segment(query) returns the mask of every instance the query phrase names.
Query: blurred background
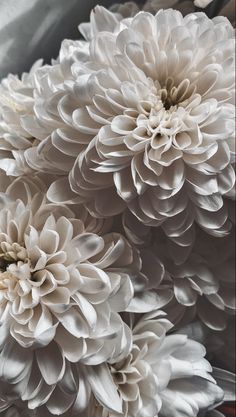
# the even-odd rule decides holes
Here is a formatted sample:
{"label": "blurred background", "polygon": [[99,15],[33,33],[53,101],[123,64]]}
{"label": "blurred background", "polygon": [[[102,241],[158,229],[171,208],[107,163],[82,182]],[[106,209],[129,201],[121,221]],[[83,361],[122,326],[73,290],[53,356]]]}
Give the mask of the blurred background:
{"label": "blurred background", "polygon": [[[9,73],[20,74],[24,71],[28,71],[36,59],[43,58],[46,63],[50,62],[51,58],[56,58],[59,50],[61,41],[65,38],[79,39],[78,24],[89,19],[89,15],[92,8],[97,4],[101,4],[107,7],[111,6],[115,3],[125,3],[125,1],[119,0],[115,1],[109,0],[39,0],[0,0],[0,79]],[[205,10],[211,17],[217,13],[229,0],[214,0]],[[136,0],[136,3],[142,4],[142,0]]]}

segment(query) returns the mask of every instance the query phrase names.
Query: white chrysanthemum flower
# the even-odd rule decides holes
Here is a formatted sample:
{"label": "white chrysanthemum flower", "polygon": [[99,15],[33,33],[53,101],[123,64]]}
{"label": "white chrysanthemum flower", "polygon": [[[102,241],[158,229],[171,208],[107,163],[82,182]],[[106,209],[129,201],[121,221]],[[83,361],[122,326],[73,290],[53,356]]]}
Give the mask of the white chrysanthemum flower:
{"label": "white chrysanthemum flower", "polygon": [[[92,14],[92,40],[79,46],[74,45],[74,60],[68,80],[58,87],[56,82],[53,95],[43,92],[39,100],[43,112],[38,111],[39,123],[51,125],[51,133],[38,148],[37,154],[28,153],[28,162],[40,169],[40,157],[53,167],[59,165],[57,161],[65,159],[61,164],[61,173],[65,175],[52,184],[48,196],[53,201],[70,200],[65,190],[70,189],[65,171],[75,162],[69,176],[70,187],[78,194],[77,199],[85,204],[94,216],[113,216],[128,207],[144,224],[161,225],[171,234],[175,225],[181,220],[180,236],[195,222],[214,235],[227,233],[231,226],[224,196],[231,196],[235,179],[234,171],[232,166],[234,122],[233,89],[234,79],[233,58],[234,52],[233,29],[229,22],[223,17],[210,20],[203,14],[192,14],[183,18],[179,12],[172,10],[159,11],[156,16],[142,12],[130,19],[125,19],[119,22],[115,15],[105,9],[97,7]],[[45,89],[62,69],[53,67],[40,78]]]}
{"label": "white chrysanthemum flower", "polygon": [[25,159],[24,154],[25,150],[40,143],[31,134],[27,129],[26,125],[31,125],[34,121],[34,95],[35,81],[34,77],[37,70],[42,65],[42,61],[37,61],[33,66],[28,74],[24,72],[20,80],[18,76],[10,74],[0,82],[0,168],[6,171],[8,175],[18,176],[20,175],[29,173],[31,170]]}
{"label": "white chrysanthemum flower", "polygon": [[[73,212],[68,208],[47,203],[40,192],[34,193],[41,183],[25,177],[16,180],[6,187],[6,194],[0,194],[1,208],[0,219],[0,367],[1,389],[10,401],[14,394],[22,399],[31,410],[39,409],[37,416],[44,417],[49,413],[61,415],[71,407],[75,413],[81,411],[87,404],[90,390],[85,387],[83,365],[96,365],[115,358],[120,360],[127,355],[131,347],[131,332],[118,313],[127,310],[141,312],[152,311],[158,304],[158,297],[145,289],[145,278],[140,273],[141,263],[138,255],[120,234],[108,234],[103,237],[87,232],[81,220],[75,220]],[[88,229],[95,227],[102,231],[98,224],[89,221],[90,215],[87,215]],[[18,198],[18,193],[22,195],[24,202]]]}
{"label": "white chrysanthemum flower", "polygon": [[[128,346],[129,333],[117,312],[125,310],[134,296],[134,287],[131,282],[129,272],[137,279],[140,267],[140,260],[124,238],[117,234],[109,234],[102,237],[86,231],[81,220],[67,219],[72,213],[69,209],[45,203],[39,192],[26,205],[20,200],[14,200],[9,196],[1,195],[0,232],[0,309],[1,331],[6,339],[9,334],[23,347],[38,346],[45,346],[55,339],[63,354],[72,362],[83,358],[86,362],[92,361],[93,354],[100,352],[94,360],[99,362],[114,354],[120,354],[119,347],[124,346],[126,335]],[[123,342],[119,337],[123,334]]]}
{"label": "white chrysanthemum flower", "polygon": [[[230,162],[230,143],[228,139],[233,133],[232,117],[234,112],[230,101],[232,97],[233,71],[227,67],[230,72],[227,82],[225,76],[220,79],[226,57],[232,60],[233,52],[229,52],[227,39],[233,36],[233,31],[224,19],[217,21],[215,25],[202,15],[191,15],[184,19],[176,11],[158,12],[156,17],[141,13],[131,20],[125,21],[112,34],[98,33],[91,42],[91,46],[90,61],[96,56],[96,69],[92,68],[92,74],[88,79],[88,105],[75,111],[77,128],[91,137],[89,146],[76,162],[70,177],[72,189],[83,195],[91,211],[101,215],[104,198],[103,188],[107,195],[117,196],[117,206],[107,206],[110,215],[123,209],[122,201],[144,222],[155,225],[160,224],[184,211],[204,227],[210,230],[209,217],[219,229],[226,222],[221,218],[227,216],[223,206],[222,195],[232,189],[234,182],[234,174]],[[210,39],[203,57],[193,56],[186,58],[186,49],[201,49],[201,31],[190,34],[193,27],[197,30],[203,23],[209,27],[204,34],[219,33],[219,26],[225,33],[218,38],[220,43],[225,41],[226,56],[218,60],[212,50],[218,43]],[[160,28],[165,21],[170,36],[162,39],[161,30],[158,28],[158,41],[154,42],[156,27]],[[181,25],[185,45],[180,41],[179,47],[174,32]],[[108,47],[105,54],[100,49],[100,42]],[[221,180],[228,185],[224,192],[221,186]],[[212,56],[207,55],[207,47],[212,52]],[[188,60],[182,69],[184,57]],[[220,125],[225,125],[224,133],[221,130]],[[159,61],[153,57],[160,54]],[[96,135],[93,140],[91,128]],[[219,91],[226,97],[219,97]],[[222,143],[222,133],[226,139]]]}
{"label": "white chrysanthemum flower", "polygon": [[[220,401],[223,396],[223,391],[215,385],[213,378],[210,376],[211,366],[204,358],[205,350],[202,345],[189,339],[184,335],[177,334],[173,335],[166,335],[166,331],[172,327],[170,323],[160,312],[143,316],[133,327],[133,348],[127,357],[121,361],[93,368],[89,373],[88,377],[96,400],[92,402],[86,415],[98,417],[117,417],[121,415],[125,417],[154,417],[158,416],[169,417],[185,416],[192,417],[196,416],[200,410],[204,410]],[[113,402],[109,400],[109,396],[113,391],[115,386],[122,404],[122,408],[119,413],[113,410]],[[107,389],[108,395],[103,395],[103,388]],[[113,379],[113,388],[111,383],[107,382]]]}

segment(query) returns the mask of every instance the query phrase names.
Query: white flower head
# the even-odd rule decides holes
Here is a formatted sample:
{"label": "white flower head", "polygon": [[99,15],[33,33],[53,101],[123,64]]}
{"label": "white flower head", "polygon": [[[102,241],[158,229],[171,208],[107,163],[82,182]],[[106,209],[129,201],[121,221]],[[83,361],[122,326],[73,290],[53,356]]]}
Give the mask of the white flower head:
{"label": "white flower head", "polygon": [[[68,201],[67,190],[71,188],[77,197],[77,201],[83,202],[94,216],[112,216],[123,211],[128,207],[141,222],[154,226],[161,225],[167,229],[169,235],[177,221],[181,223],[180,232],[181,236],[195,222],[210,233],[223,235],[229,231],[231,225],[225,196],[231,198],[235,177],[232,165],[234,124],[233,89],[234,80],[233,59],[234,52],[233,29],[230,23],[223,17],[210,20],[202,13],[183,16],[176,10],[161,10],[154,16],[145,12],[138,13],[135,17],[121,20],[105,9],[98,7],[92,13],[92,39],[75,47],[74,58],[69,78],[59,88],[56,84],[52,95],[47,96],[45,91],[38,99],[43,108],[42,115],[38,111],[39,124],[51,126],[51,133],[38,148],[36,156],[29,154],[27,162],[34,161],[40,170],[40,157],[53,167],[59,165],[58,160],[62,160],[61,169],[63,176],[50,187],[48,195],[51,201]],[[44,85],[52,83],[54,71],[53,67],[41,78]],[[59,64],[57,74],[61,71]]]}
{"label": "white flower head", "polygon": [[[191,417],[197,416],[198,412],[214,405],[222,399],[223,393],[221,389],[217,387],[213,379],[210,375],[211,367],[204,358],[205,350],[202,345],[189,339],[185,336],[180,334],[166,335],[166,331],[170,329],[170,323],[160,312],[143,316],[133,327],[133,348],[127,357],[120,362],[116,362],[104,367],[94,367],[88,378],[97,401],[92,401],[88,414],[98,417],[117,417],[121,415],[128,417],[154,417],[158,416],[173,417],[185,415]],[[117,413],[114,409],[112,401],[109,401],[109,395],[114,396],[114,388],[115,386],[119,396],[116,402],[122,401],[122,409]],[[114,383],[107,386],[108,396],[104,398],[102,394],[102,387],[106,386],[111,378]]]}
{"label": "white flower head", "polygon": [[[114,354],[119,354],[124,349],[126,340],[129,349],[129,331],[117,313],[126,309],[133,297],[135,285],[132,284],[130,277],[138,275],[141,262],[126,240],[118,234],[108,234],[103,237],[87,231],[82,221],[73,219],[73,212],[65,207],[48,204],[41,193],[36,194],[26,203],[11,196],[10,192],[14,193],[16,189],[12,186],[8,194],[1,194],[0,233],[0,318],[2,326],[1,330],[7,339],[10,334],[23,348],[30,347],[46,346],[55,339],[66,357],[73,362],[83,357],[85,362],[90,362],[93,354],[99,352],[94,361],[98,362]],[[88,229],[96,226],[88,220]]]}
{"label": "white flower head", "polygon": [[[46,185],[43,180],[43,175],[13,179],[2,175],[0,199],[0,365],[1,390],[6,384],[6,398],[12,399],[13,392],[33,410],[38,409],[37,417],[45,417],[47,413],[62,414],[70,408],[77,412],[87,405],[89,397],[89,389],[84,399],[84,389],[79,389],[85,374],[81,366],[96,365],[116,358],[120,360],[127,355],[131,348],[131,331],[119,314],[127,310],[142,313],[157,308],[159,300],[156,294],[146,289],[146,278],[140,273],[141,261],[138,253],[119,233],[110,233],[100,236],[95,232],[103,234],[107,230],[109,223],[92,218],[85,208],[74,205],[72,210],[65,206],[48,203],[44,195]],[[34,383],[39,387],[32,393]]]}

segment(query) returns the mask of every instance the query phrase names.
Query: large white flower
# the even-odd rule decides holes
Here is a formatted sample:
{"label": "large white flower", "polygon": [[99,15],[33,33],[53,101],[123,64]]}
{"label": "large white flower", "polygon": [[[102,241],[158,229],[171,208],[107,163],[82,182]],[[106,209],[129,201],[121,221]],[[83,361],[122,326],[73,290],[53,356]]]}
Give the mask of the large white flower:
{"label": "large white flower", "polygon": [[26,128],[26,122],[30,126],[34,121],[34,95],[35,81],[34,77],[37,69],[42,66],[42,61],[37,61],[33,66],[29,73],[23,73],[21,78],[11,74],[0,82],[0,168],[6,171],[8,175],[16,176],[29,173],[31,170],[26,161],[24,155],[25,150],[32,146],[36,146],[38,142]]}
{"label": "large white flower", "polygon": [[[189,339],[184,335],[179,334],[171,335],[166,335],[166,331],[170,329],[171,324],[160,311],[159,313],[146,314],[133,325],[133,349],[125,359],[105,366],[93,367],[88,376],[96,401],[92,401],[87,415],[99,417],[117,417],[121,415],[125,417],[149,417],[164,416],[168,417],[197,416],[199,410],[206,409],[222,399],[223,391],[215,385],[214,381],[210,375],[211,368],[208,362],[204,359],[205,351],[202,345]],[[113,408],[113,403],[109,399],[109,395],[105,396],[103,393],[104,387],[108,394],[113,390],[111,382],[107,385],[111,378],[122,402],[122,409],[118,414]]]}
{"label": "large white flower", "polygon": [[[141,262],[138,254],[120,234],[110,233],[101,237],[94,233],[94,229],[101,234],[107,226],[106,222],[93,220],[84,208],[73,206],[76,214],[65,206],[49,204],[46,200],[42,191],[45,185],[40,177],[26,177],[14,180],[3,175],[2,180],[0,199],[0,364],[1,391],[11,400],[13,393],[27,403],[30,409],[36,409],[44,405],[53,414],[62,414],[72,407],[78,413],[90,393],[85,395],[83,385],[84,372],[82,366],[91,364],[96,365],[109,359],[120,358],[127,355],[131,347],[131,331],[118,313],[127,310],[141,312],[151,311],[159,304],[158,295],[146,290],[146,278],[140,273]],[[40,417],[46,415],[43,407]]]}
{"label": "large white flower", "polygon": [[[134,287],[130,279],[129,272],[137,279],[140,267],[140,260],[124,238],[117,234],[108,234],[103,237],[87,232],[81,220],[69,219],[74,214],[68,208],[45,203],[42,194],[38,193],[26,204],[7,195],[1,195],[0,231],[0,308],[1,332],[5,333],[5,339],[10,334],[22,347],[39,346],[46,346],[55,338],[64,355],[70,360],[75,361],[82,357],[88,361],[99,350],[95,362],[99,361],[103,351],[106,358],[115,353],[114,346],[119,350],[124,341],[115,339],[122,333],[126,334],[128,331],[117,312],[125,310],[134,295]],[[107,338],[112,341],[106,343]]]}
{"label": "large white flower", "polygon": [[[233,29],[229,22],[223,17],[210,20],[203,14],[189,14],[184,19],[179,12],[171,10],[160,11],[154,16],[144,12],[138,13],[134,18],[119,20],[115,15],[101,8],[96,8],[92,14],[92,24],[88,36],[93,36],[91,41],[73,45],[73,62],[68,78],[57,86],[57,75],[64,69],[63,65],[49,68],[47,72],[41,71],[41,85],[51,85],[52,95],[44,91],[39,98],[41,112],[37,112],[40,125],[51,125],[51,133],[38,148],[37,152],[26,152],[28,162],[39,170],[42,159],[52,168],[60,164],[56,161],[66,159],[61,164],[61,174],[65,175],[52,184],[48,195],[52,201],[70,200],[71,195],[67,195],[66,190],[71,188],[95,216],[113,216],[128,207],[144,224],[164,226],[170,235],[175,224],[181,222],[179,233],[182,234],[195,222],[212,234],[225,234],[231,228],[225,195],[231,197],[235,178],[232,166],[234,122],[233,91],[234,77],[233,56],[234,52]],[[75,162],[69,176],[70,188],[65,173]]]}

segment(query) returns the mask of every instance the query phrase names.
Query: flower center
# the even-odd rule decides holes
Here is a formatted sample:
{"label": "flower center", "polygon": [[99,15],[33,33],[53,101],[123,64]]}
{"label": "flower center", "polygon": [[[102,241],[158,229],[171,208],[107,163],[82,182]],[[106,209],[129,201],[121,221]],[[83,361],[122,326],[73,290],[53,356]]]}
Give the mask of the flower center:
{"label": "flower center", "polygon": [[142,379],[142,378],[139,372],[137,371],[136,366],[136,361],[139,362],[142,358],[142,352],[135,346],[134,346],[132,351],[126,358],[121,361],[110,367],[113,378],[117,386],[119,386],[122,391],[122,387],[123,385],[123,389],[126,384],[134,384],[139,383],[140,379]]}
{"label": "flower center", "polygon": [[9,286],[5,284],[5,280],[16,281],[17,279],[17,277],[13,274],[10,272],[6,271],[4,272],[0,272],[0,291],[2,290],[6,290],[8,287]]}
{"label": "flower center", "polygon": [[0,290],[5,290],[7,286],[4,283],[5,280],[16,280],[16,276],[12,274],[12,273],[8,271],[8,267],[16,261],[9,258],[3,254],[1,254],[0,257]]}
{"label": "flower center", "polygon": [[16,280],[20,278],[17,272],[21,263],[21,265],[28,263],[27,251],[24,247],[17,243],[10,244],[6,242],[2,242],[0,246],[0,251],[1,249],[0,256],[0,290],[5,288],[3,280],[7,279]]}
{"label": "flower center", "polygon": [[166,81],[165,85],[158,91],[158,95],[163,104],[164,108],[167,110],[171,109],[171,107],[181,105],[181,107],[185,107],[188,103],[190,98],[196,92],[196,87],[192,85],[188,79],[183,79],[180,83],[176,85],[174,78],[169,77]]}
{"label": "flower center", "polygon": [[155,81],[153,87],[153,81],[150,81],[151,93],[148,101],[144,101],[140,112],[136,120],[137,126],[145,128],[149,137],[160,135],[176,135],[183,127],[183,120],[189,111],[187,106],[189,105],[194,95],[196,90],[195,86],[191,85],[190,81],[186,79],[182,81],[178,84],[174,79],[169,77],[162,87],[158,81]]}

